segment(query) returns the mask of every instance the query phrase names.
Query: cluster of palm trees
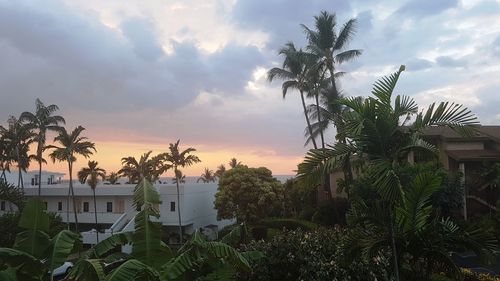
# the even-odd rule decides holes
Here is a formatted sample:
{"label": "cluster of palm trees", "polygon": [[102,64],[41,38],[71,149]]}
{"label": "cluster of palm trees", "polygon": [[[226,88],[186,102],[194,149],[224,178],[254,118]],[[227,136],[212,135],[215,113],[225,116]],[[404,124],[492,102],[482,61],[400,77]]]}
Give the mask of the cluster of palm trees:
{"label": "cluster of palm trees", "polygon": [[[73,165],[78,155],[87,158],[96,151],[95,144],[81,134],[86,129],[79,125],[69,133],[65,127],[65,120],[62,116],[54,114],[59,110],[57,104],[45,105],[40,99],[36,99],[34,112],[24,112],[17,118],[13,116],[9,118],[7,127],[0,126],[0,167],[2,170],[2,180],[7,181],[5,173],[10,171],[10,168],[15,165],[18,170],[18,182],[17,187],[24,188],[24,182],[22,173],[27,171],[31,161],[37,161],[39,170],[37,179],[38,191],[38,195],[41,196],[42,174],[42,165],[47,162],[43,157],[43,153],[50,150],[49,157],[53,161],[67,162],[70,180],[68,191],[67,210],[69,210],[69,201],[71,196],[73,200],[73,205],[75,217],[75,229],[78,230],[78,219],[76,213],[76,207],[72,180],[73,174]],[[47,145],[47,132],[57,133],[53,141],[55,145]],[[36,145],[36,150],[34,154],[30,154],[30,147],[32,144]],[[69,212],[67,220],[69,223]]]}
{"label": "cluster of palm trees", "polygon": [[145,179],[151,182],[157,182],[162,174],[169,170],[173,170],[174,174],[174,178],[173,182],[176,184],[177,198],[177,209],[179,226],[180,242],[183,242],[180,199],[179,185],[185,181],[185,177],[180,169],[201,162],[201,160],[193,153],[197,150],[192,147],[182,150],[179,147],[180,140],[178,140],[174,143],[169,143],[169,152],[161,153],[151,157],[152,150],[141,156],[138,161],[135,157],[126,157],[122,158],[122,169],[118,171],[118,173],[128,178],[130,183],[137,183]]}
{"label": "cluster of palm trees", "polygon": [[[216,171],[210,170],[209,168],[205,168],[203,172],[199,178],[198,178],[197,182],[208,183],[217,181],[217,179],[220,179],[223,174],[226,170],[226,168],[224,164],[222,164],[218,166]],[[236,158],[232,158],[228,163],[230,168],[232,169],[242,165],[242,162],[237,160]]]}
{"label": "cluster of palm trees", "polygon": [[[283,56],[283,62],[281,67],[275,67],[268,71],[268,78],[271,82],[276,79],[283,80],[282,91],[284,99],[290,90],[296,90],[300,95],[305,118],[307,125],[305,132],[307,139],[306,144],[311,142],[315,149],[325,147],[324,133],[330,124],[336,125],[337,117],[342,111],[342,107],[332,103],[341,98],[342,94],[337,80],[346,73],[338,70],[340,65],[361,55],[362,51],[358,49],[348,49],[348,45],[356,31],[356,19],[350,19],[337,31],[336,15],[323,11],[315,18],[315,27],[311,29],[305,25],[301,25],[307,37],[307,45],[305,49],[299,48],[292,42],[287,43],[278,53]],[[314,104],[306,105],[306,98],[314,99]],[[316,143],[318,137],[321,144]]]}

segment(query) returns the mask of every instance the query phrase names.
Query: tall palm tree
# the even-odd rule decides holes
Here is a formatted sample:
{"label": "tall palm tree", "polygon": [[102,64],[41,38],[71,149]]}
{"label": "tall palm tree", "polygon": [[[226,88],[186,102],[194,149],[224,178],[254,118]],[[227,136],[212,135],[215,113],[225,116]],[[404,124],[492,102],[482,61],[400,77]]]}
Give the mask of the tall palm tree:
{"label": "tall palm tree", "polygon": [[0,182],[7,182],[6,173],[6,172],[10,172],[10,167],[13,161],[11,153],[10,154],[9,144],[8,140],[4,138],[2,126],[0,126],[0,168],[2,172],[0,176]]}
{"label": "tall palm tree", "polygon": [[228,163],[231,168],[232,169],[233,169],[243,164],[242,163],[242,162],[237,160],[236,158],[232,158],[229,163]]}
{"label": "tall palm tree", "polygon": [[201,175],[197,180],[197,182],[201,182],[200,181],[204,183],[214,182],[216,181],[216,177],[213,171],[208,168],[205,168],[203,173]]}
{"label": "tall palm tree", "polygon": [[136,183],[140,181],[144,178],[151,182],[155,182],[169,167],[162,164],[161,155],[150,157],[152,152],[153,151],[149,151],[141,156],[139,160],[131,156],[122,158],[122,163],[123,167],[117,172],[129,178],[129,183]]}
{"label": "tall palm tree", "polygon": [[30,161],[33,157],[33,155],[29,155],[29,146],[33,143],[35,135],[31,132],[31,128],[27,125],[22,123],[16,118],[13,116],[11,116],[8,121],[8,129],[0,126],[0,130],[2,133],[2,137],[4,141],[6,155],[7,159],[16,161],[18,170],[18,182],[17,187],[24,188],[24,181],[22,175],[22,171],[26,172],[27,168],[29,167]]}
{"label": "tall palm tree", "polygon": [[97,216],[97,210],[95,190],[97,186],[99,179],[106,180],[106,171],[98,166],[98,162],[94,161],[89,161],[88,166],[81,169],[78,173],[78,178],[81,183],[86,183],[91,187],[93,194],[94,209],[95,223],[96,235],[97,243],[99,243],[99,232]]}
{"label": "tall palm tree", "polygon": [[38,186],[38,196],[42,195],[41,194],[41,180],[43,157],[43,152],[45,147],[46,139],[46,133],[49,131],[57,132],[61,130],[61,125],[65,125],[65,119],[61,116],[57,115],[53,115],[59,108],[54,104],[46,106],[44,104],[41,100],[37,98],[36,101],[36,108],[35,113],[27,112],[23,112],[20,117],[20,121],[28,124],[32,129],[36,131],[35,141],[37,145],[36,159],[39,165]]}
{"label": "tall palm tree", "polygon": [[[466,108],[457,104],[445,102],[430,105],[427,111],[418,112],[418,106],[412,98],[398,95],[393,99],[393,93],[400,75],[404,69],[403,65],[397,72],[376,82],[372,91],[374,97],[362,98],[347,98],[339,101],[341,105],[345,106],[348,110],[344,116],[344,123],[339,134],[348,142],[338,142],[326,149],[310,150],[307,154],[304,161],[299,165],[298,175],[313,184],[336,168],[340,168],[349,156],[354,154],[363,159],[367,167],[365,172],[369,176],[384,204],[388,205],[388,215],[391,222],[388,235],[391,242],[395,279],[399,281],[398,253],[395,240],[395,210],[404,200],[404,194],[399,175],[398,168],[406,163],[409,152],[422,151],[437,153],[437,148],[422,138],[422,132],[425,128],[433,126],[447,126],[466,135],[472,135],[474,131],[474,126],[478,124],[476,117]],[[413,124],[408,122],[413,119]]]}
{"label": "tall palm tree", "polygon": [[215,174],[216,177],[220,179],[222,175],[226,170],[225,166],[222,164],[218,166],[217,169],[214,174]]}
{"label": "tall palm tree", "polygon": [[357,19],[349,19],[340,29],[337,34],[337,30],[336,15],[323,11],[317,16],[315,16],[315,30],[309,28],[305,25],[301,25],[305,32],[308,40],[307,50],[317,58],[317,69],[323,69],[329,72],[331,84],[334,90],[337,90],[336,82],[335,79],[340,75],[336,73],[336,66],[340,65],[357,57],[362,54],[362,50],[358,49],[346,50],[348,44],[356,32]]}
{"label": "tall palm tree", "polygon": [[187,176],[183,175],[182,171],[178,170],[175,172],[175,176],[176,177],[172,178],[172,182],[175,184],[179,183],[181,184],[185,183],[185,179],[186,177]]}
{"label": "tall palm tree", "polygon": [[337,102],[344,97],[340,92],[333,90],[331,86],[327,86],[326,88],[321,89],[320,94],[320,101],[319,106],[316,104],[310,104],[307,108],[308,113],[311,119],[315,119],[319,121],[311,124],[312,130],[312,136],[310,133],[309,129],[305,127],[304,134],[306,140],[306,144],[312,140],[312,138],[317,138],[322,131],[324,133],[331,125],[340,124],[342,121],[342,115],[344,111],[344,107]]}
{"label": "tall palm tree", "polygon": [[[277,78],[283,80],[282,88],[283,98],[285,98],[289,90],[294,89],[298,91],[300,95],[305,119],[311,135],[312,135],[312,131],[310,121],[307,112],[304,93],[307,91],[306,79],[309,68],[310,56],[301,50],[297,50],[295,46],[292,42],[288,42],[279,52],[284,58],[281,68],[275,67],[268,71],[268,80],[272,81]],[[312,138],[313,147],[317,149],[316,141]]]}
{"label": "tall palm tree", "polygon": [[[340,94],[337,86],[336,79],[344,74],[341,72],[337,72],[336,68],[343,63],[351,60],[361,55],[363,51],[358,49],[347,50],[347,46],[356,32],[356,27],[357,23],[356,19],[350,19],[343,25],[337,34],[336,15],[323,11],[317,16],[315,16],[315,29],[311,29],[302,24],[308,40],[307,50],[314,56],[316,61],[315,66],[311,68],[316,72],[312,74],[322,80],[326,70],[329,74],[329,78],[333,92],[334,90],[337,96]],[[324,139],[322,131],[319,132],[322,139],[322,147],[324,147]],[[316,106],[319,111],[318,97],[316,94]],[[321,123],[321,115],[318,111],[318,122]],[[347,177],[351,175],[346,175]]]}
{"label": "tall palm tree", "polygon": [[177,203],[177,209],[178,213],[179,227],[180,243],[183,244],[181,214],[179,185],[179,181],[178,177],[179,173],[179,168],[190,166],[201,161],[198,157],[192,154],[196,149],[192,148],[188,148],[182,151],[181,151],[179,147],[180,139],[177,142],[169,144],[169,152],[161,154],[162,160],[166,161],[165,162],[166,169],[173,168],[176,177]]}
{"label": "tall palm tree", "polygon": [[64,127],[60,130],[58,135],[54,138],[54,142],[59,144],[59,146],[53,145],[46,146],[46,149],[52,149],[52,151],[49,155],[53,162],[58,161],[65,161],[68,163],[69,179],[69,183],[67,205],[67,216],[68,228],[69,226],[69,205],[70,195],[72,198],[75,225],[75,231],[78,232],[78,220],[75,196],[74,195],[72,171],[73,173],[73,163],[77,160],[77,156],[80,155],[86,158],[90,157],[96,151],[94,142],[87,141],[89,139],[80,135],[85,129],[83,126],[78,126],[69,134]]}

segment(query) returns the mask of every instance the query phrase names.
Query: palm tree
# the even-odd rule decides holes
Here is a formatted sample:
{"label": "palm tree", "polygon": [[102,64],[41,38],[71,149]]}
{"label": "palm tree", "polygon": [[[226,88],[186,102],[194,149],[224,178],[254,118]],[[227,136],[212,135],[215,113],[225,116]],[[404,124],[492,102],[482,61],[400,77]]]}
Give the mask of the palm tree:
{"label": "palm tree", "polygon": [[333,123],[333,125],[341,123],[342,119],[342,115],[344,111],[344,107],[337,103],[337,101],[345,97],[340,92],[334,91],[330,85],[320,90],[320,99],[319,106],[316,104],[311,104],[307,107],[307,111],[311,119],[315,119],[319,121],[311,124],[312,130],[312,136],[310,133],[309,128],[305,128],[304,133],[306,140],[306,146],[313,138],[317,138],[322,131],[324,133]]}
{"label": "palm tree", "polygon": [[237,160],[236,158],[232,158],[229,163],[228,163],[231,168],[232,169],[233,169],[243,164],[242,163],[242,162]]}
{"label": "palm tree", "polygon": [[121,178],[120,173],[116,172],[112,172],[107,176],[106,180],[112,185],[113,185],[117,184],[120,178]]}
{"label": "palm tree", "polygon": [[[340,168],[351,155],[356,155],[365,161],[367,167],[366,172],[374,184],[379,195],[388,207],[391,223],[390,233],[395,277],[399,281],[398,253],[396,248],[394,224],[395,220],[394,210],[402,200],[404,194],[398,174],[398,167],[406,163],[410,152],[423,151],[437,153],[436,147],[422,139],[422,131],[426,128],[432,126],[447,126],[464,134],[473,135],[474,127],[478,123],[476,117],[466,108],[458,104],[443,102],[437,105],[433,102],[426,111],[418,112],[418,107],[414,100],[407,96],[397,96],[393,99],[393,93],[400,75],[404,69],[403,65],[397,72],[376,82],[372,91],[375,97],[342,99],[338,102],[348,110],[343,117],[343,124],[338,134],[348,142],[338,142],[325,149],[310,150],[301,164],[298,171],[299,177],[304,178],[311,183],[315,183],[325,175],[329,175],[335,168]],[[414,118],[413,124],[408,122]]]}
{"label": "palm tree", "polygon": [[128,177],[130,183],[136,183],[144,178],[151,182],[155,182],[169,167],[161,164],[161,154],[150,158],[152,151],[149,151],[141,156],[139,160],[131,156],[122,158],[122,163],[123,167],[117,172],[127,177]]}
{"label": "palm tree", "polygon": [[31,131],[29,126],[20,122],[18,119],[13,116],[11,116],[8,121],[8,127],[7,129],[1,126],[0,125],[0,130],[2,133],[2,137],[4,141],[5,151],[8,159],[16,161],[18,170],[18,183],[17,187],[24,188],[24,183],[22,175],[23,170],[25,173],[28,168],[33,155],[29,155],[29,146],[33,143],[33,139],[34,135]]}
{"label": "palm tree", "polygon": [[62,127],[59,125],[65,125],[65,119],[61,116],[52,114],[59,109],[57,105],[54,104],[46,106],[44,104],[41,100],[37,98],[36,101],[36,108],[35,113],[27,112],[23,112],[20,117],[20,121],[28,124],[32,129],[36,131],[35,141],[37,145],[36,159],[39,165],[38,188],[38,196],[42,195],[41,194],[41,180],[43,157],[43,153],[45,146],[46,139],[46,135],[47,131],[51,131],[56,132],[60,131]]}
{"label": "palm tree", "polygon": [[70,194],[72,198],[75,225],[75,231],[78,232],[78,221],[76,203],[73,187],[73,180],[72,176],[73,168],[73,164],[77,159],[77,155],[80,155],[86,158],[90,157],[96,151],[94,143],[89,141],[87,137],[82,137],[81,134],[85,129],[83,126],[78,126],[69,134],[64,127],[60,130],[58,135],[54,138],[54,142],[59,144],[61,146],[50,145],[45,148],[53,150],[49,155],[53,162],[58,161],[66,161],[68,164],[69,178],[69,182],[67,206],[67,216],[68,228],[69,226],[69,206]]}
{"label": "palm tree", "polygon": [[96,235],[97,243],[99,243],[99,232],[97,216],[97,209],[95,191],[98,183],[99,177],[104,181],[106,177],[106,173],[104,169],[98,167],[98,162],[94,161],[89,161],[88,166],[81,169],[78,173],[78,177],[79,181],[83,183],[87,182],[87,183],[91,188],[93,193],[94,209],[95,223]]}
{"label": "palm tree", "polygon": [[177,170],[175,173],[175,177],[173,178],[172,179],[173,184],[177,184],[178,183],[182,184],[186,182],[185,181],[186,176],[184,175],[183,174],[180,170]]}
{"label": "palm tree", "polygon": [[[283,98],[285,98],[289,90],[292,89],[298,90],[301,98],[303,110],[308,128],[312,136],[312,131],[309,117],[307,114],[304,92],[307,92],[306,78],[308,70],[308,54],[301,50],[297,50],[295,46],[292,42],[288,42],[279,52],[284,58],[281,68],[275,67],[268,71],[268,80],[272,81],[277,78],[284,80],[282,87]],[[316,150],[317,146],[316,141],[312,138],[313,146]]]}
{"label": "palm tree", "polygon": [[201,182],[205,183],[214,182],[216,181],[216,177],[213,171],[208,168],[205,168],[204,171],[198,179],[197,182],[203,181]]}
{"label": "palm tree", "polygon": [[348,44],[356,32],[357,19],[349,19],[341,28],[337,34],[336,25],[336,14],[331,14],[325,11],[322,11],[319,16],[315,16],[315,29],[313,30],[309,28],[305,25],[301,25],[305,32],[308,40],[307,50],[316,57],[317,60],[315,69],[322,69],[329,72],[332,87],[336,92],[337,88],[335,79],[343,73],[337,74],[336,71],[336,66],[360,56],[362,54],[362,50],[356,49],[350,50],[346,50]]}
{"label": "palm tree", "polygon": [[225,166],[222,164],[218,166],[217,169],[214,174],[216,177],[220,179],[222,175],[226,170]]}
{"label": "palm tree", "polygon": [[179,178],[178,180],[179,173],[178,171],[180,167],[190,166],[201,161],[198,157],[190,153],[197,151],[193,148],[188,148],[180,152],[179,145],[180,139],[175,143],[169,143],[169,152],[161,154],[161,158],[167,163],[163,166],[166,166],[166,169],[170,168],[174,168],[174,173],[177,179],[176,181],[177,199],[177,209],[178,213],[179,227],[180,243],[183,244],[181,214],[179,183]]}
{"label": "palm tree", "polygon": [[7,183],[6,173],[4,172],[10,172],[10,167],[13,161],[11,153],[10,154],[9,144],[8,140],[4,138],[3,131],[4,131],[2,126],[0,126],[0,168],[2,172],[0,176],[0,182],[4,182]]}

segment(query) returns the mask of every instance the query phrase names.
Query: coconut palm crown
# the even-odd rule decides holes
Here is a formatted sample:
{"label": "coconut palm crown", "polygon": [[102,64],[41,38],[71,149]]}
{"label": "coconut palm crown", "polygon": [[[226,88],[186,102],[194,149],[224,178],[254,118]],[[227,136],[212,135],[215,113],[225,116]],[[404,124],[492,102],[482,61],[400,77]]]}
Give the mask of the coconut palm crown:
{"label": "coconut palm crown", "polygon": [[[72,176],[73,169],[73,165],[76,160],[78,155],[87,158],[95,152],[96,152],[95,144],[87,140],[89,139],[80,135],[86,128],[79,126],[69,133],[64,127],[60,130],[58,135],[54,138],[54,142],[60,146],[50,145],[45,148],[53,150],[49,155],[53,162],[58,161],[65,161],[68,163],[69,179],[69,185],[67,207],[67,216],[69,216],[69,198],[71,194],[72,199],[75,224],[75,229],[78,233],[78,220],[76,206],[76,201],[74,195]],[[69,218],[67,220],[69,224]]]}
{"label": "coconut palm crown", "polygon": [[20,117],[20,121],[27,124],[32,129],[37,133],[34,139],[37,144],[36,159],[39,165],[38,189],[38,193],[39,197],[41,193],[41,175],[43,159],[43,152],[45,149],[46,137],[46,133],[49,131],[57,132],[61,130],[61,125],[65,125],[65,119],[61,116],[57,115],[53,115],[59,108],[54,104],[46,106],[41,100],[37,98],[36,101],[36,108],[35,113],[27,112],[23,112]]}

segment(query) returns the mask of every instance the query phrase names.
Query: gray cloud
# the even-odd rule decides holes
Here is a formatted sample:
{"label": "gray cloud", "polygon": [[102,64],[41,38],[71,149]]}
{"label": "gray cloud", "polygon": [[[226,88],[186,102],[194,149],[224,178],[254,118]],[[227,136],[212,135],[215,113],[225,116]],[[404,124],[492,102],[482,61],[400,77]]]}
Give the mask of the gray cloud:
{"label": "gray cloud", "polygon": [[432,62],[429,61],[424,59],[420,59],[416,58],[408,61],[404,64],[407,66],[407,70],[410,71],[418,71],[428,69],[432,66]]}
{"label": "gray cloud", "polygon": [[135,18],[126,21],[121,24],[121,29],[124,34],[133,46],[133,49],[137,55],[137,56],[147,60],[153,61],[158,59],[164,55],[164,53],[155,33],[153,31],[153,26],[151,23],[144,20]]}
{"label": "gray cloud", "polygon": [[436,58],[436,62],[439,66],[444,67],[456,68],[459,67],[465,67],[467,66],[467,62],[464,57],[460,58],[456,58],[449,56],[440,56]]}
{"label": "gray cloud", "polygon": [[413,17],[418,18],[425,17],[438,14],[444,11],[457,6],[458,4],[458,0],[438,0],[440,1],[432,0],[410,0],[401,6],[395,13]]}
{"label": "gray cloud", "polygon": [[[238,25],[244,28],[259,29],[272,35],[268,46],[272,49],[276,49],[283,45],[289,41],[300,43],[304,41],[304,35],[301,30],[300,24],[305,24],[309,26],[313,25],[313,16],[318,15],[320,11],[324,10],[344,15],[351,10],[350,2],[346,0],[331,1],[327,0],[312,0],[308,1],[296,0],[274,0],[268,1],[238,0],[233,10],[232,18]],[[341,16],[338,20],[339,24],[343,24]]]}

